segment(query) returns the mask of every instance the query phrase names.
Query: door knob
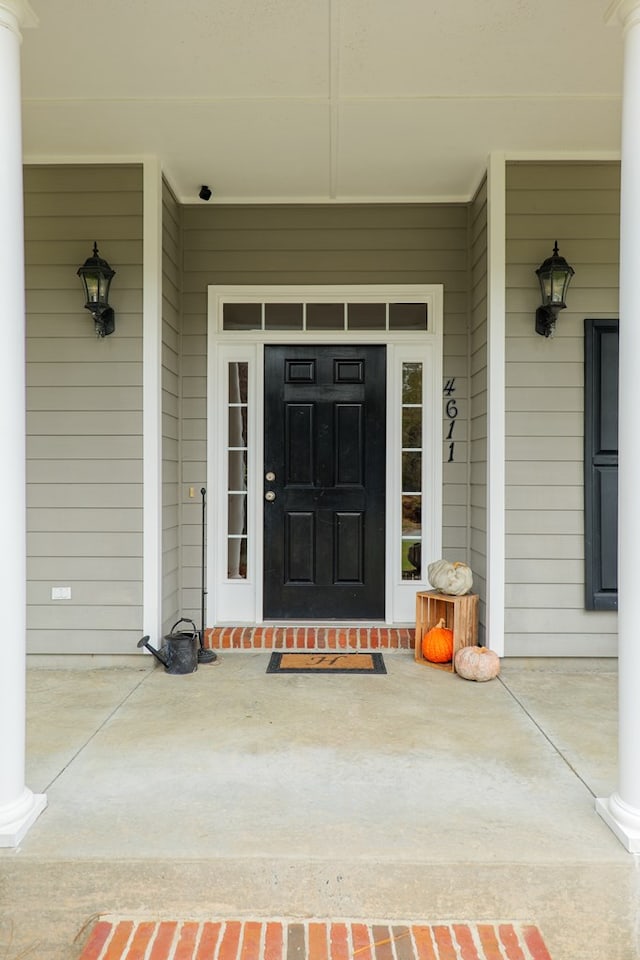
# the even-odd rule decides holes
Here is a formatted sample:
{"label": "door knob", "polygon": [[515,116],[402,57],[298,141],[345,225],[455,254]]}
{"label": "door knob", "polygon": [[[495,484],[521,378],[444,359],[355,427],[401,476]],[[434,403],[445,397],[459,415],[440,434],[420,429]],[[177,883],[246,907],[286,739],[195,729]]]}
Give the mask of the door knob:
{"label": "door knob", "polygon": [[265,500],[271,502],[275,501],[276,497],[276,496],[275,492],[271,491],[267,491],[265,494]]}

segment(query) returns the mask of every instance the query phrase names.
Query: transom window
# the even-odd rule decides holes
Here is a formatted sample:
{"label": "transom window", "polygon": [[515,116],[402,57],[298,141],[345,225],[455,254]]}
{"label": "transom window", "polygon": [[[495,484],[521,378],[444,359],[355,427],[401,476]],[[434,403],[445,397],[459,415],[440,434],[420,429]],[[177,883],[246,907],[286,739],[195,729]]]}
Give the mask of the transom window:
{"label": "transom window", "polygon": [[429,330],[429,319],[428,304],[424,302],[263,302],[224,302],[222,312],[222,329],[226,332],[275,331],[380,331],[425,332]]}

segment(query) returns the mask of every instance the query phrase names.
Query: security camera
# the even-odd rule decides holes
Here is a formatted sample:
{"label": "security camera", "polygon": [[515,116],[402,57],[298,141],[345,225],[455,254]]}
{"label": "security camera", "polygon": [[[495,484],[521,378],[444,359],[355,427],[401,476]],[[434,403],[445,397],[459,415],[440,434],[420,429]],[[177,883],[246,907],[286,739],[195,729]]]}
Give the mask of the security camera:
{"label": "security camera", "polygon": [[202,185],[198,195],[201,200],[207,201],[211,198],[212,192],[207,185]]}

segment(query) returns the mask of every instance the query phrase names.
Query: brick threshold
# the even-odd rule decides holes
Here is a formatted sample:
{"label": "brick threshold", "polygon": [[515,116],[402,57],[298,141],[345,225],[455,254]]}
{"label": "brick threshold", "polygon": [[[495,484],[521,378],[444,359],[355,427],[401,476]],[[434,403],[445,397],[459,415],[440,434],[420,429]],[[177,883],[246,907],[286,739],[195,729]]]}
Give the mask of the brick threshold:
{"label": "brick threshold", "polygon": [[185,920],[129,919],[105,917],[94,925],[79,960],[458,960],[552,960],[538,928],[533,924],[516,922],[442,923],[336,920],[313,920],[297,921],[280,919]]}
{"label": "brick threshold", "polygon": [[413,650],[415,634],[413,627],[307,625],[288,625],[230,626],[206,628],[204,638],[205,647],[216,650],[233,649],[266,650],[347,650],[351,651],[370,650]]}

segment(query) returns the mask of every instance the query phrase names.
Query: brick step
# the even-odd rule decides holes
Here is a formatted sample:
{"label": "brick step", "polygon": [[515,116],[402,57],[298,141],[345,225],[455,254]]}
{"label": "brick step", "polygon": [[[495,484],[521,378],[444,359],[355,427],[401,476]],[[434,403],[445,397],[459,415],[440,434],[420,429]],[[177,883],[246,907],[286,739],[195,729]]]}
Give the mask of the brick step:
{"label": "brick step", "polygon": [[276,650],[288,649],[295,650],[413,650],[415,633],[413,627],[347,626],[330,626],[263,625],[250,627],[234,626],[214,627],[205,629],[204,644],[207,648],[218,650],[225,649]]}
{"label": "brick step", "polygon": [[552,960],[536,925],[516,923],[472,923],[466,922],[443,924],[313,920],[309,921],[264,920],[180,921],[145,921],[105,918],[95,924],[80,960],[122,960],[133,957],[154,960],[298,960],[444,960],[503,960]]}

